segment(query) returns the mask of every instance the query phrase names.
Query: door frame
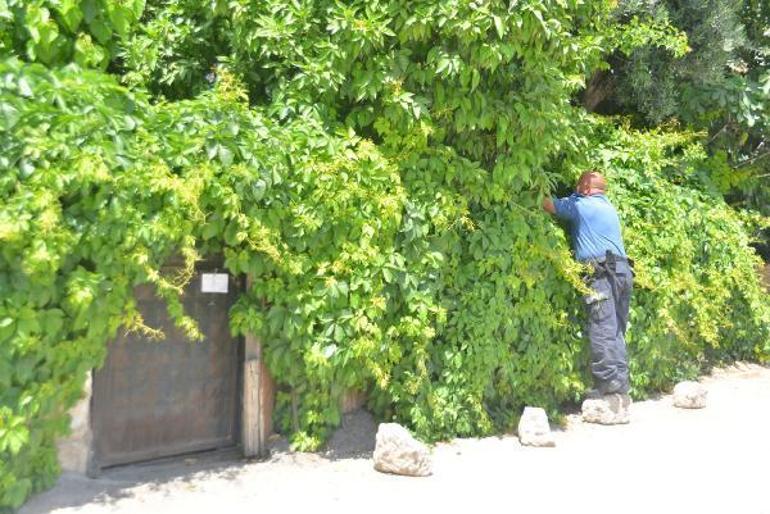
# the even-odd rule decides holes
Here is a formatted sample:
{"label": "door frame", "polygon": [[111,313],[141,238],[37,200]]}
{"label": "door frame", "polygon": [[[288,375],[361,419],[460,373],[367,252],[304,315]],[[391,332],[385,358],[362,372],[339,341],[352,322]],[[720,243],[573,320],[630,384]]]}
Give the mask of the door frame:
{"label": "door frame", "polygon": [[[241,448],[244,456],[263,456],[266,438],[272,430],[271,416],[272,418],[273,393],[272,380],[261,359],[261,345],[257,344],[259,349],[258,362],[261,372],[260,381],[246,383],[246,373],[255,366],[253,355],[247,363],[247,348],[254,348],[254,337],[237,336],[236,363],[235,407],[232,445],[225,445],[220,448]],[[88,415],[89,436],[84,443],[87,447],[84,470],[78,470],[90,477],[98,477],[105,469],[142,463],[157,460],[173,458],[201,451],[210,451],[205,449],[193,449],[172,455],[152,457],[134,462],[103,465],[99,460],[97,445],[97,430],[99,430],[95,408],[94,390],[91,386],[87,391]],[[220,259],[205,259],[196,263],[195,278],[199,277],[201,272],[227,272]],[[246,430],[253,430],[254,418],[258,421],[257,426],[264,435],[255,443],[246,444]],[[229,273],[231,284],[243,293],[247,282],[243,276],[236,276]],[[166,271],[178,269],[173,260],[161,268]],[[95,386],[93,379],[97,369],[91,371],[91,383]],[[247,396],[251,398],[248,408],[245,402]]]}

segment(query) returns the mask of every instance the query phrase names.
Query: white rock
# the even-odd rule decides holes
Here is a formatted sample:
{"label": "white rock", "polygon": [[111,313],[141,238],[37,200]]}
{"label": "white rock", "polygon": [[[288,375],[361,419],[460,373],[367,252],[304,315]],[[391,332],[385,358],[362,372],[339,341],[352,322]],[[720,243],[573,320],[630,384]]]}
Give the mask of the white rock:
{"label": "white rock", "polygon": [[630,422],[630,406],[632,402],[629,396],[624,394],[610,394],[598,399],[588,399],[583,402],[582,407],[582,417],[584,422],[597,423],[606,425],[619,424],[625,424]]}
{"label": "white rock", "polygon": [[676,407],[692,409],[701,408],[705,407],[706,401],[707,391],[704,386],[697,382],[689,381],[683,381],[676,385],[673,392],[673,403]]}
{"label": "white rock", "polygon": [[518,435],[522,445],[541,447],[551,447],[555,446],[555,441],[549,425],[547,415],[544,409],[536,407],[531,407],[527,406],[524,409],[518,425]]}
{"label": "white rock", "polygon": [[407,429],[396,423],[381,423],[378,428],[376,436],[376,446],[373,454],[374,468],[378,471],[410,476],[426,476],[432,474],[432,461],[430,452],[427,446],[413,438]]}

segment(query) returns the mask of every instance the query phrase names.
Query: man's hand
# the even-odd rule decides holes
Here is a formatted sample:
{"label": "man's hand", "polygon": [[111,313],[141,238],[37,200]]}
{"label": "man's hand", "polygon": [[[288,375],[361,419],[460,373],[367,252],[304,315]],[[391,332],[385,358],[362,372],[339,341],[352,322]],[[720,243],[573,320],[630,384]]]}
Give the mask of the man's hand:
{"label": "man's hand", "polygon": [[556,212],[555,207],[551,198],[549,197],[545,197],[542,204],[543,209],[550,214],[554,215]]}

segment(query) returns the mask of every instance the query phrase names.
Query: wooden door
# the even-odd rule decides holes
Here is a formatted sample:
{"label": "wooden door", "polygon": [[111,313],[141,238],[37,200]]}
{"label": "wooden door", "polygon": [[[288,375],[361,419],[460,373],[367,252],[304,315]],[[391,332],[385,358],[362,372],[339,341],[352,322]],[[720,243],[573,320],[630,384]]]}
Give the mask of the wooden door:
{"label": "wooden door", "polygon": [[205,339],[200,342],[192,342],[186,339],[168,318],[164,302],[157,298],[150,287],[137,288],[138,303],[147,325],[162,329],[166,336],[165,340],[155,341],[137,334],[123,334],[110,344],[105,365],[94,374],[92,425],[94,436],[94,464],[98,468],[141,461],[202,450],[231,446],[237,443],[239,435],[242,344],[230,335],[228,311],[237,297],[237,285],[232,277],[228,277],[228,293],[202,291],[202,275],[209,271],[202,265],[184,293],[183,302],[187,313],[197,321]]}

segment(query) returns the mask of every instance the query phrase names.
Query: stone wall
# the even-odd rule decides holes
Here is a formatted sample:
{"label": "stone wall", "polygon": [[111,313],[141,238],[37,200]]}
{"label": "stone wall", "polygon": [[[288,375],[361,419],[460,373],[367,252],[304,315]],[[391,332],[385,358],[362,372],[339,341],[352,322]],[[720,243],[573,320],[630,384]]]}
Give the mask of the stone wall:
{"label": "stone wall", "polygon": [[92,387],[92,376],[89,372],[84,387],[83,396],[70,411],[71,421],[70,425],[71,431],[70,435],[57,441],[59,462],[62,470],[75,472],[83,474],[87,474],[89,470],[89,462],[92,449],[92,434],[90,424],[90,410]]}

